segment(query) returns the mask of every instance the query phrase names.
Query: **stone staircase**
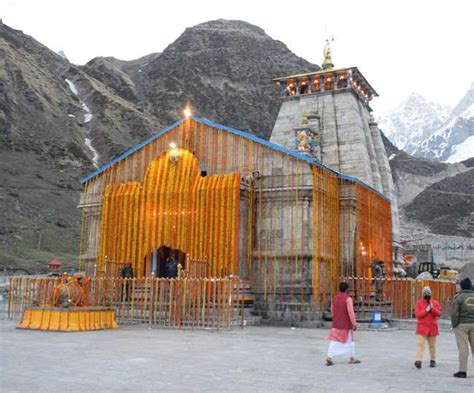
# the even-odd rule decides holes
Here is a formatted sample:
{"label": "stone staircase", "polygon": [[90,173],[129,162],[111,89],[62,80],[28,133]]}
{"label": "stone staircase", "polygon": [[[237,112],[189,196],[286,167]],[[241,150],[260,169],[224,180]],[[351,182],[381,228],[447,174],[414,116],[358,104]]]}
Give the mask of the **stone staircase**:
{"label": "stone staircase", "polygon": [[[254,313],[254,308],[255,298],[250,288],[249,283],[243,283],[239,290],[241,298],[237,294],[237,300],[243,300],[244,304],[243,311],[243,326],[252,326],[261,325],[262,317]],[[242,314],[242,305],[240,304],[236,307],[240,307],[237,313],[241,322]]]}
{"label": "stone staircase", "polygon": [[374,312],[379,312],[381,317],[381,321],[384,322],[393,320],[393,309],[392,302],[383,300],[377,300],[373,298],[359,300],[354,302],[354,309],[356,317],[357,322],[361,322],[366,323],[373,322]]}

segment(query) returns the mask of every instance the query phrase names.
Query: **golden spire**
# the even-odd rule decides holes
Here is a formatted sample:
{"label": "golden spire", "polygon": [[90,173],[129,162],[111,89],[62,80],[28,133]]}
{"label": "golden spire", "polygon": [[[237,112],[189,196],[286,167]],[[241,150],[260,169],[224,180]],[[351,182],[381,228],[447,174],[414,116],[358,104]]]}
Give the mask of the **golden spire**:
{"label": "golden spire", "polygon": [[332,56],[330,45],[330,41],[334,41],[334,37],[329,37],[331,38],[326,39],[326,43],[324,47],[323,54],[324,52],[324,61],[322,65],[322,69],[325,70],[329,70],[333,68],[334,68],[334,63],[333,65],[332,60],[331,56]]}

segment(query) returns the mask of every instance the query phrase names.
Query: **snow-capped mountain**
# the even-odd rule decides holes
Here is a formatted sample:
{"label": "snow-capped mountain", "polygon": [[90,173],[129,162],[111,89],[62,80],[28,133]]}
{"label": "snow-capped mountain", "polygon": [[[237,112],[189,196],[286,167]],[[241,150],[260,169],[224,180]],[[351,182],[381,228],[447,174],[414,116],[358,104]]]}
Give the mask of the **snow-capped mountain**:
{"label": "snow-capped mountain", "polygon": [[453,163],[462,161],[474,156],[474,82],[464,97],[452,111],[447,122],[422,143],[414,153],[415,156],[436,159],[445,162]]}
{"label": "snow-capped mountain", "polygon": [[446,162],[453,163],[462,161],[474,156],[474,82],[466,94],[454,109],[430,102],[418,94],[412,94],[395,110],[382,117],[379,123],[380,127],[392,142],[400,149],[414,156]]}
{"label": "snow-capped mountain", "polygon": [[396,109],[379,118],[379,127],[397,148],[403,150],[409,154],[413,154],[419,147],[421,143],[431,136],[435,130],[438,130],[447,120],[452,109],[429,101],[419,94],[413,92],[408,98],[401,103]]}

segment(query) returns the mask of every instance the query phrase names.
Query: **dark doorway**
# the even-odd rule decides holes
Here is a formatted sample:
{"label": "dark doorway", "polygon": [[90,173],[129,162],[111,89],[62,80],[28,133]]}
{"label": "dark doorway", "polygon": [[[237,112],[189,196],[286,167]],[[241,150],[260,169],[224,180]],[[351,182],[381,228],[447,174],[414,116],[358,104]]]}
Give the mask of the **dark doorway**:
{"label": "dark doorway", "polygon": [[181,264],[183,271],[186,267],[185,264],[186,258],[186,254],[178,249],[173,249],[166,246],[162,246],[154,251],[151,256],[150,274],[154,272],[156,277],[165,278],[176,278],[178,274],[178,264]]}

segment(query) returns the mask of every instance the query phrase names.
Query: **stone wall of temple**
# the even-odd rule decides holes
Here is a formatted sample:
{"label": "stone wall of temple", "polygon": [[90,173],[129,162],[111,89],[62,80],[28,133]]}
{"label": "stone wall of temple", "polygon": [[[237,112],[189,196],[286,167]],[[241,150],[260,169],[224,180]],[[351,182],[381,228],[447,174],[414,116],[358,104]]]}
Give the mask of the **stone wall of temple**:
{"label": "stone wall of temple", "polygon": [[313,256],[312,203],[312,188],[301,188],[298,193],[298,209],[295,209],[295,200],[294,195],[283,187],[279,190],[275,188],[264,193],[260,198],[256,197],[256,211],[261,212],[255,221],[255,248],[249,273],[251,286],[255,298],[254,312],[265,320],[274,324],[299,325],[304,321],[311,321],[316,320],[321,316],[313,302],[312,263]]}
{"label": "stone wall of temple", "polygon": [[294,128],[311,127],[317,134],[317,148],[316,156],[323,164],[341,173],[355,177],[382,193],[392,201],[392,215],[394,240],[398,240],[399,228],[398,210],[392,176],[390,168],[379,130],[369,111],[368,105],[364,104],[353,90],[349,88],[344,89],[285,97],[273,129],[270,141],[295,150]]}
{"label": "stone wall of temple", "polygon": [[400,224],[399,221],[398,204],[396,196],[396,192],[394,183],[389,162],[382,139],[380,130],[372,115],[369,116],[369,123],[370,129],[374,143],[376,159],[378,163],[380,172],[383,194],[391,198],[392,220],[394,240],[392,240],[399,242],[399,228]]}
{"label": "stone wall of temple", "polygon": [[[322,312],[329,307],[330,294],[328,285],[322,285],[319,292],[324,300],[321,304],[314,304],[313,264],[318,262],[314,260],[312,214],[313,216],[313,199],[311,191],[302,189],[299,193],[298,226],[292,228],[291,223],[295,224],[296,218],[294,213],[295,201],[292,195],[283,190],[263,193],[260,201],[256,200],[256,211],[262,212],[260,217],[255,217],[255,241],[252,263],[243,279],[249,280],[255,300],[254,305],[254,313],[262,317],[263,321],[290,326],[305,326],[317,323],[321,318]],[[339,245],[339,276],[349,276],[355,274],[356,256],[355,248],[357,215],[356,200],[356,191],[353,182],[340,182]],[[271,231],[269,226],[267,221],[272,221]],[[323,277],[327,277],[327,272],[321,272]],[[241,255],[245,256],[245,250],[241,249]],[[246,215],[241,215],[244,223]],[[323,263],[319,269],[325,268]],[[274,219],[281,216],[279,220]],[[259,241],[264,243],[259,245]]]}

